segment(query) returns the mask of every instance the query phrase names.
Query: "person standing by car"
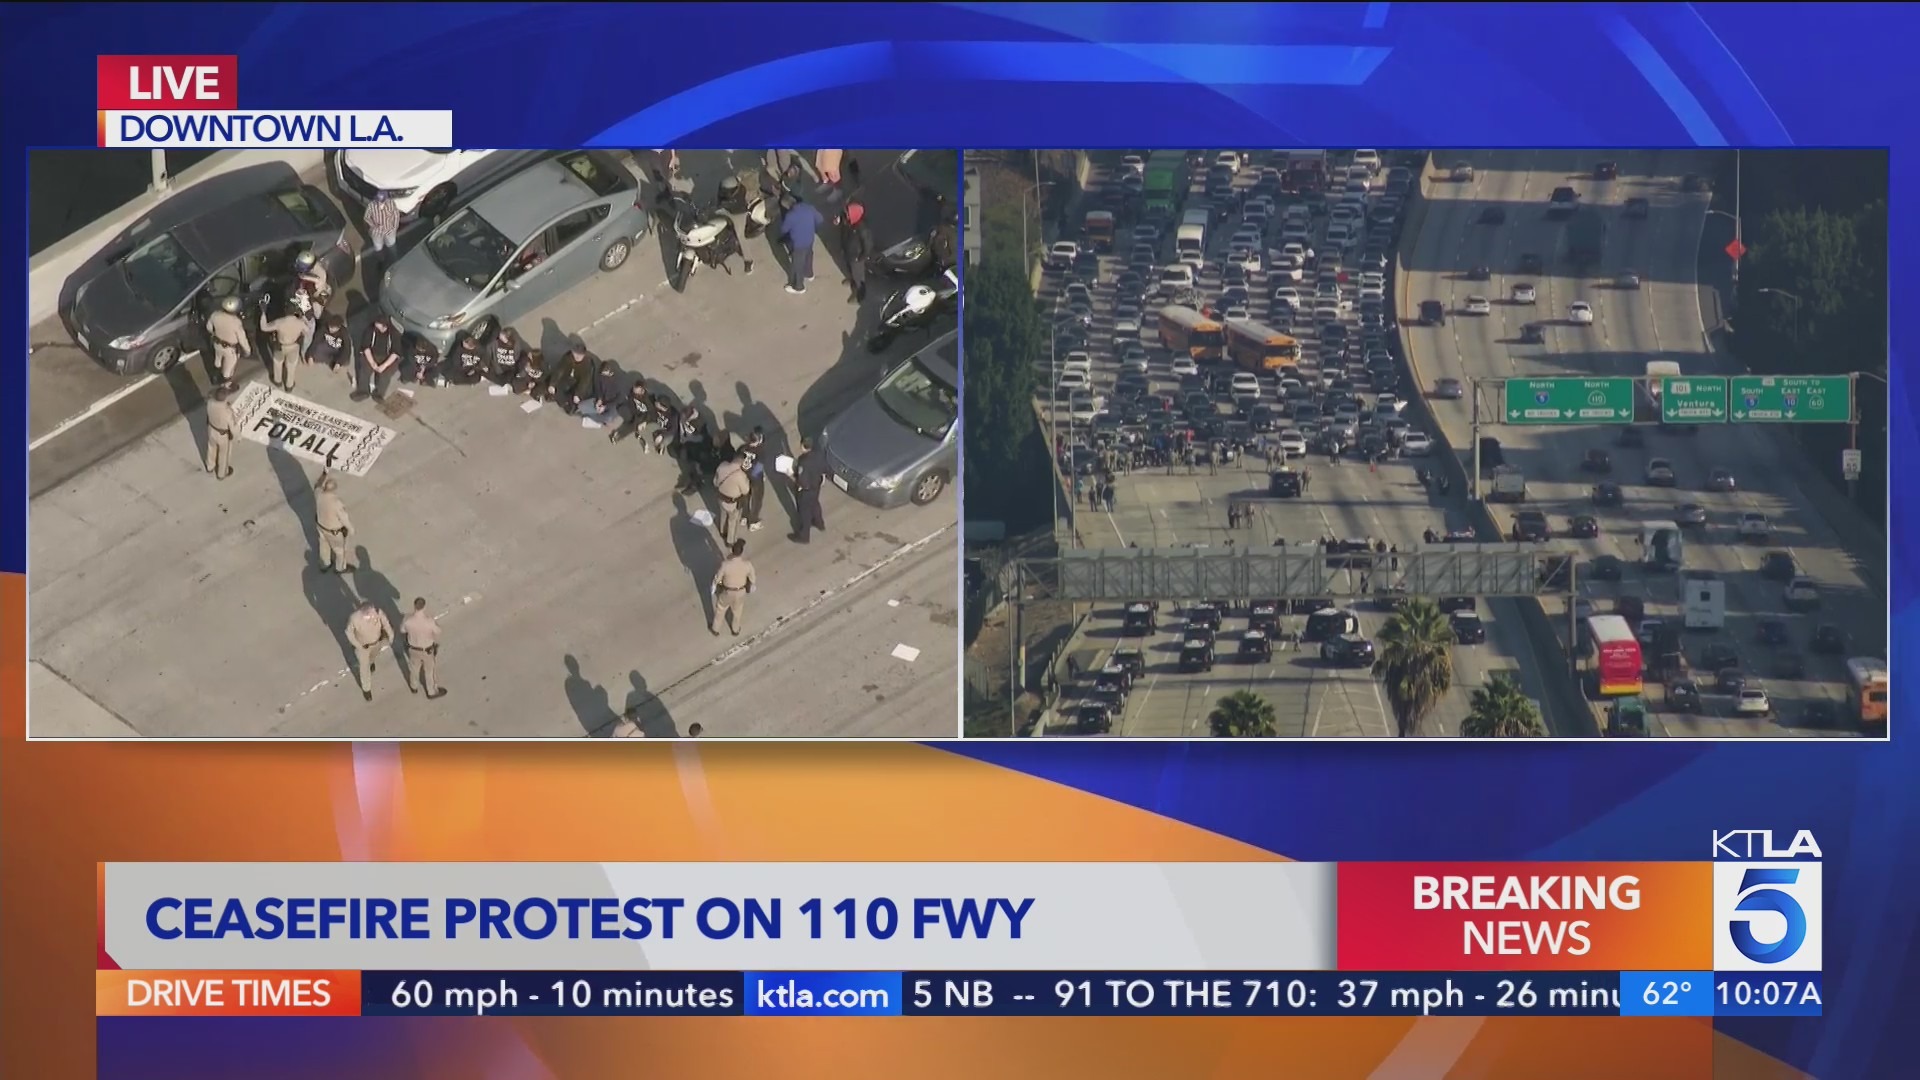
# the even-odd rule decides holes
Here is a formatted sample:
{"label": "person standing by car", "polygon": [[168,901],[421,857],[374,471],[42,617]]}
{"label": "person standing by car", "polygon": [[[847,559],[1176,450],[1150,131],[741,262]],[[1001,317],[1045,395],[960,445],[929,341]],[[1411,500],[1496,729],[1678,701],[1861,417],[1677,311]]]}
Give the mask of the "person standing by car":
{"label": "person standing by car", "polygon": [[352,400],[363,401],[370,397],[384,401],[398,368],[404,350],[403,337],[383,311],[376,315],[364,336],[358,358],[359,370],[359,385],[351,395]]}
{"label": "person standing by car", "polygon": [[241,302],[237,296],[222,298],[217,309],[207,318],[206,329],[213,346],[214,359],[223,385],[233,386],[239,358],[252,355],[252,347],[245,324],[240,314]]}
{"label": "person standing by car", "polygon": [[294,390],[300,359],[303,340],[309,336],[310,324],[294,310],[288,309],[277,318],[267,322],[262,327],[265,343],[271,350],[270,380],[272,384],[288,391]]}
{"label": "person standing by car", "polygon": [[375,273],[395,249],[402,216],[390,193],[384,190],[377,192],[365,211],[364,220],[368,234],[368,259],[373,265],[372,269]]}
{"label": "person standing by car", "polygon": [[228,401],[229,395],[225,387],[216,387],[206,407],[207,440],[206,455],[206,470],[221,481],[231,475],[231,452],[235,423],[234,413]]}
{"label": "person standing by car", "polygon": [[813,259],[815,238],[821,223],[820,213],[804,201],[796,204],[783,218],[780,227],[780,236],[789,246],[789,282],[785,290],[791,294],[801,294],[805,292],[807,282],[814,278]]}
{"label": "person standing by car", "polygon": [[795,531],[791,537],[796,543],[808,544],[812,530],[825,530],[825,524],[820,499],[820,489],[824,480],[823,464],[811,441],[803,438],[800,444],[800,451],[793,463],[792,480],[796,493],[796,516]]}
{"label": "person standing by car", "polygon": [[860,202],[849,202],[839,218],[839,240],[847,275],[845,281],[850,289],[849,303],[857,304],[865,301],[867,268],[871,253],[871,237],[864,220],[865,208]]}
{"label": "person standing by car", "polygon": [[766,436],[763,428],[756,426],[738,449],[739,458],[749,477],[750,486],[746,507],[746,521],[749,531],[758,531],[764,526],[761,519],[766,485]]}

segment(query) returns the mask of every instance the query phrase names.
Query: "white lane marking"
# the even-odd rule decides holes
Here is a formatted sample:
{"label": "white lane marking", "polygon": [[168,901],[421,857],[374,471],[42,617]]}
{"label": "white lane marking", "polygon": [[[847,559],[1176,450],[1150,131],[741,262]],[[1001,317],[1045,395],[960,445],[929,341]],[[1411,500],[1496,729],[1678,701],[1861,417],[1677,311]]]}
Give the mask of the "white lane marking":
{"label": "white lane marking", "polygon": [[[148,374],[95,401],[81,412],[61,422],[49,431],[30,441],[29,446],[30,453],[148,385],[160,376],[154,374]],[[188,355],[199,356],[197,352]]]}

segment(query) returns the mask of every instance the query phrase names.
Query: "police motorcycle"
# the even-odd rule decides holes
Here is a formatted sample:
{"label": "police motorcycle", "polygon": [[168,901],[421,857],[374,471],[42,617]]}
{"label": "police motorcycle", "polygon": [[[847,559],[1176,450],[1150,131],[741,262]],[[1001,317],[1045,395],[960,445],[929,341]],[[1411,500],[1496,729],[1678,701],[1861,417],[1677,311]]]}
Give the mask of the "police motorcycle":
{"label": "police motorcycle", "polygon": [[701,208],[685,195],[676,193],[671,196],[673,229],[677,247],[676,265],[670,284],[676,292],[684,291],[691,277],[700,266],[728,269],[725,265],[726,259],[741,252],[741,238],[736,237],[731,218],[717,206]]}
{"label": "police motorcycle", "polygon": [[919,331],[931,334],[934,328],[956,312],[960,286],[957,272],[949,268],[934,279],[909,285],[894,292],[883,305],[876,327],[869,335],[866,345],[869,352],[880,353],[903,334]]}

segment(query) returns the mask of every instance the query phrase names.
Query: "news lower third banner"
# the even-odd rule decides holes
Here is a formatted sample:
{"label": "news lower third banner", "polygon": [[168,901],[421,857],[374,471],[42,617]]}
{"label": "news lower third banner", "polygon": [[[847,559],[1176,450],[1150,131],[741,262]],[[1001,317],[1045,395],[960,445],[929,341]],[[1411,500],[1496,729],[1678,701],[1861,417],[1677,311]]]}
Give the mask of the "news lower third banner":
{"label": "news lower third banner", "polygon": [[1601,1015],[1650,1016],[1819,1015],[1818,864],[1666,863],[1446,864],[1170,863],[102,864],[99,873],[98,1016],[464,1015],[1262,1015]]}

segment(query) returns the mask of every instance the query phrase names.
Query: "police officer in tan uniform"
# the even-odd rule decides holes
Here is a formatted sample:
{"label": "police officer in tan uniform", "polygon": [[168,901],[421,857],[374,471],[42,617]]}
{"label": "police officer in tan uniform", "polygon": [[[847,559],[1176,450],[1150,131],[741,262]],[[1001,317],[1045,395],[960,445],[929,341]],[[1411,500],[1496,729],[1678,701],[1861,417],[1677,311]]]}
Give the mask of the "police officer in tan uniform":
{"label": "police officer in tan uniform", "polygon": [[730,555],[722,562],[715,575],[711,588],[714,603],[710,631],[718,637],[723,616],[733,635],[740,636],[746,596],[752,592],[756,583],[755,570],[752,564],[744,555],[746,544],[744,540],[735,540],[730,543]]}
{"label": "police officer in tan uniform", "polygon": [[262,328],[272,349],[270,378],[273,384],[289,391],[294,389],[305,340],[309,335],[312,325],[297,313],[290,310],[278,318],[267,322]]}
{"label": "police officer in tan uniform", "polygon": [[372,701],[372,676],[375,666],[376,650],[391,643],[394,637],[392,626],[386,615],[372,601],[366,601],[349,617],[345,633],[355,652],[357,677],[365,701]]}
{"label": "police officer in tan uniform", "polygon": [[206,455],[206,470],[222,480],[231,474],[231,451],[236,420],[225,387],[216,387],[206,407],[207,438]]}
{"label": "police officer in tan uniform", "polygon": [[446,692],[437,682],[437,657],[441,631],[436,620],[426,611],[427,601],[423,598],[415,598],[412,612],[403,620],[400,630],[406,638],[410,692],[419,693],[424,686],[428,700],[444,696]]}
{"label": "police officer in tan uniform", "polygon": [[714,482],[721,502],[720,534],[724,543],[731,545],[737,540],[746,516],[746,500],[751,491],[751,478],[736,452],[729,450],[726,458],[717,469]]}
{"label": "police officer in tan uniform", "polygon": [[243,356],[250,356],[252,347],[240,314],[242,302],[235,295],[220,300],[219,308],[207,318],[206,329],[213,347],[215,361],[224,383],[232,384],[239,359]]}
{"label": "police officer in tan uniform", "polygon": [[316,522],[320,555],[320,567],[322,571],[350,572],[357,569],[350,541],[353,533],[353,525],[344,504],[337,493],[338,485],[328,472],[323,472],[316,484]]}

